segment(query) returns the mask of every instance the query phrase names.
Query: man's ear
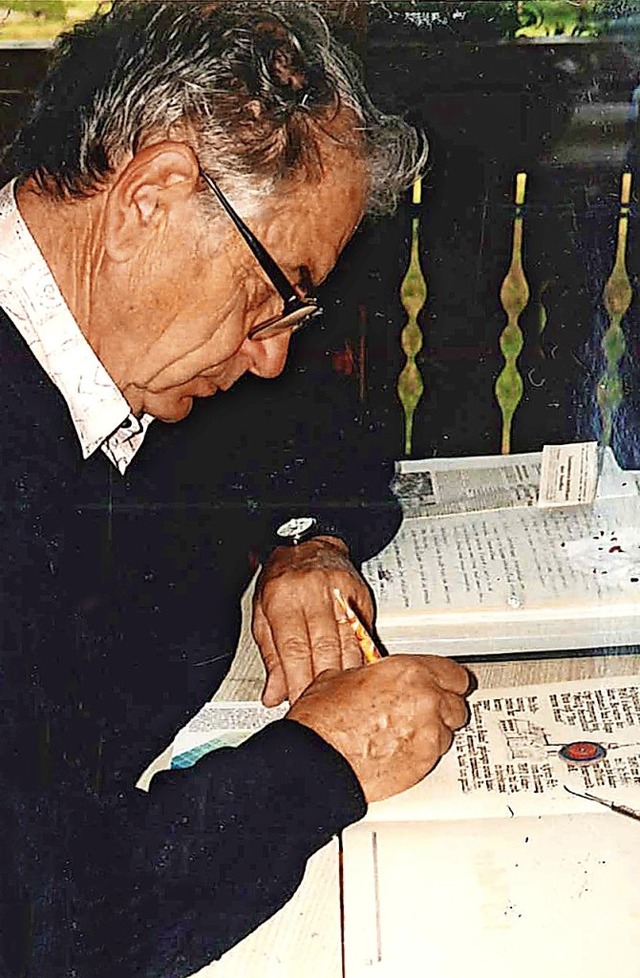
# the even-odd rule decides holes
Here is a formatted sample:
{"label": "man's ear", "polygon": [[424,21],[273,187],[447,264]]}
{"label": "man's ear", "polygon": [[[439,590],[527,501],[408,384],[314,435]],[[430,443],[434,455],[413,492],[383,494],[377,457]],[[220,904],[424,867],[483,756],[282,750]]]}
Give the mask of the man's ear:
{"label": "man's ear", "polygon": [[199,176],[199,168],[196,156],[189,146],[181,142],[164,141],[143,148],[130,160],[119,174],[109,191],[105,212],[105,247],[111,259],[117,262],[129,261],[148,241],[149,234],[155,234],[166,220],[171,208],[185,202],[196,192]]}

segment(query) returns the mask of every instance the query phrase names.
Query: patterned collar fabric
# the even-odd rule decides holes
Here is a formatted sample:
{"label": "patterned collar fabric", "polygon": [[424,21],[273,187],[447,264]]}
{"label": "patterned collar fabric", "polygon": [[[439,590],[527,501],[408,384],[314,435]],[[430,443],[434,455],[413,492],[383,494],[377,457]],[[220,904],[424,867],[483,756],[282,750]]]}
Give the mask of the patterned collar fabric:
{"label": "patterned collar fabric", "polygon": [[71,416],[85,460],[100,448],[122,475],[140,447],[153,417],[144,413],[139,419],[133,415],[126,400],[86,340],[67,305],[45,260],[19,212],[14,194],[15,180],[0,189],[0,305],[11,319],[41,366],[63,396]]}

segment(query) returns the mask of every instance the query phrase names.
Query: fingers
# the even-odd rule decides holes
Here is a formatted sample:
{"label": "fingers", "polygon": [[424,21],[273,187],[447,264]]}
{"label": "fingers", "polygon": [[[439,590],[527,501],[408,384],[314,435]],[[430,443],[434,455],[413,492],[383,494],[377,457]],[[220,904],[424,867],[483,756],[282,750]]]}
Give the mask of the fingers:
{"label": "fingers", "polygon": [[[430,772],[451,746],[455,730],[466,721],[466,708],[459,694],[444,689],[434,677],[430,663],[422,656],[394,656],[373,665],[344,671],[328,670],[319,675],[288,713],[289,718],[309,726],[347,758],[360,781],[368,801],[379,800],[413,785]],[[458,673],[453,680],[460,685]]]}
{"label": "fingers", "polygon": [[270,607],[269,622],[273,643],[283,670],[290,701],[295,701],[319,673],[329,670],[345,668],[361,664],[362,658],[352,630],[346,630],[336,619],[333,597],[328,592],[315,595],[311,595],[304,606],[296,609],[289,607],[281,613]]}
{"label": "fingers", "polygon": [[407,656],[412,660],[411,667],[417,667],[419,672],[409,677],[409,682],[418,689],[422,686],[425,708],[432,710],[447,730],[454,731],[464,726],[468,719],[468,707],[464,697],[469,685],[469,675],[466,669],[449,659],[431,656]]}
{"label": "fingers", "polygon": [[324,668],[336,668],[349,669],[362,665],[364,661],[363,654],[356,638],[354,630],[348,619],[340,613],[340,609],[336,605],[333,593],[330,593],[317,610],[319,612],[309,621],[309,632],[313,649],[314,671],[315,675]]}
{"label": "fingers", "polygon": [[333,590],[337,585],[355,608],[363,609],[368,622],[372,616],[371,600],[366,586],[356,573],[347,574],[342,570],[333,575],[321,574],[305,575],[304,580],[292,583],[281,577],[266,583],[254,601],[254,623],[253,630],[269,674],[263,697],[264,705],[274,705],[287,696],[292,704],[320,672],[330,669],[349,669],[363,664],[363,657],[352,628],[348,622],[340,621]]}
{"label": "fingers", "polygon": [[327,600],[325,607],[306,607],[303,613],[289,606],[285,612],[271,605],[268,618],[259,602],[255,604],[253,632],[266,666],[268,675],[262,701],[267,706],[276,705],[288,697],[291,703],[296,700],[318,674],[325,671],[361,665],[361,655],[351,628],[347,632],[339,624],[333,614],[327,614],[327,608],[333,605]]}
{"label": "fingers", "polygon": [[344,628],[338,624],[334,608],[334,602],[322,593],[307,609],[307,625],[313,660],[314,674],[332,668],[338,668],[342,665],[343,645],[343,639],[348,640],[348,636]]}
{"label": "fingers", "polygon": [[443,723],[452,731],[460,729],[467,723],[469,715],[468,707],[466,702],[460,695],[443,692],[441,700],[440,715]]}
{"label": "fingers", "polygon": [[[339,591],[367,630],[371,633],[374,614],[371,595],[359,576],[345,582]],[[342,653],[342,668],[347,669],[359,666],[365,663],[364,655],[356,637],[352,623],[341,613],[336,604],[337,622],[340,637]]]}
{"label": "fingers", "polygon": [[439,736],[438,749],[439,757],[435,761],[431,769],[433,768],[438,759],[448,752],[453,742],[454,734],[450,728],[446,726],[441,726],[439,730]]}
{"label": "fingers", "polygon": [[314,679],[314,671],[312,655],[305,617],[300,608],[289,608],[278,611],[271,609],[268,619],[274,649],[283,674],[289,700],[293,703]]}
{"label": "fingers", "polygon": [[268,672],[261,698],[264,706],[269,707],[278,706],[288,698],[285,675],[279,662],[274,669]]}
{"label": "fingers", "polygon": [[253,634],[266,667],[267,676],[262,695],[262,703],[268,707],[277,706],[285,700],[288,694],[284,672],[276,649],[268,622],[260,606],[256,602],[254,606],[253,621]]}
{"label": "fingers", "polygon": [[467,669],[449,658],[431,655],[411,656],[411,658],[418,658],[429,671],[438,684],[447,691],[463,696],[470,690],[471,676]]}
{"label": "fingers", "polygon": [[338,631],[341,653],[341,663],[342,669],[347,669],[354,668],[363,664],[364,660],[363,654],[357,642],[352,626],[345,620],[337,620],[336,625]]}
{"label": "fingers", "polygon": [[[367,586],[339,549],[316,544],[319,554],[303,551],[303,544],[297,553],[278,556],[274,564],[265,568],[256,590],[254,609],[254,633],[267,668],[268,677],[263,694],[264,705],[275,705],[287,698],[293,704],[321,672],[338,669],[348,670],[363,665],[363,656],[351,626],[342,616],[335,602],[334,589],[338,588],[366,625],[370,627],[373,616],[372,600]],[[442,723],[450,730],[459,729],[467,720],[466,706],[458,699],[469,690],[470,676],[466,669],[449,659],[428,655],[394,657],[397,665],[384,667],[405,674],[405,680],[417,693],[423,682],[426,696],[434,683],[443,694],[441,708]]]}

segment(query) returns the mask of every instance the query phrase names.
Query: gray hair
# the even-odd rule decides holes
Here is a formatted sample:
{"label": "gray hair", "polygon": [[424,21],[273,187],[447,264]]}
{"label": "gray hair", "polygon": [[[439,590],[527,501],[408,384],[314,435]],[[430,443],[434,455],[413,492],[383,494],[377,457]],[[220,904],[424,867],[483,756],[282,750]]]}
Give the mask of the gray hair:
{"label": "gray hair", "polygon": [[355,116],[352,130],[337,137],[364,160],[368,177],[368,212],[381,213],[392,211],[400,193],[410,185],[425,165],[427,148],[424,136],[397,116],[385,114],[373,105],[361,80],[359,67],[353,55],[333,37],[316,4],[294,0],[206,2],[136,2],[117,0],[107,12],[99,12],[58,39],[51,68],[36,97],[31,116],[14,143],[11,154],[21,176],[33,175],[42,191],[60,198],[92,195],[100,189],[126,155],[159,138],[179,138],[193,147],[203,167],[224,187],[233,188],[234,200],[251,200],[301,173],[308,179],[319,178],[317,136],[339,111],[346,108]]}

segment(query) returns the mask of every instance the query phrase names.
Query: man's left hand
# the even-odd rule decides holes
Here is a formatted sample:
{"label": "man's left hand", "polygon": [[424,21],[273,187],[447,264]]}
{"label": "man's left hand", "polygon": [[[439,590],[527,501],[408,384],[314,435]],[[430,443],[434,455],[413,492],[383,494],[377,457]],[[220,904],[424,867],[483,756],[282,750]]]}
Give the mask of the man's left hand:
{"label": "man's left hand", "polygon": [[351,562],[346,544],[337,538],[321,536],[297,545],[276,548],[266,562],[258,578],[255,591],[253,613],[253,633],[267,668],[267,679],[262,698],[265,706],[274,706],[287,699],[293,704],[317,675],[327,669],[345,669],[362,664],[362,655],[350,625],[345,622],[336,602],[333,590],[338,588],[367,626],[371,626],[373,618],[373,603],[368,587]]}

